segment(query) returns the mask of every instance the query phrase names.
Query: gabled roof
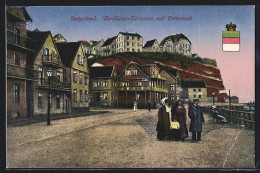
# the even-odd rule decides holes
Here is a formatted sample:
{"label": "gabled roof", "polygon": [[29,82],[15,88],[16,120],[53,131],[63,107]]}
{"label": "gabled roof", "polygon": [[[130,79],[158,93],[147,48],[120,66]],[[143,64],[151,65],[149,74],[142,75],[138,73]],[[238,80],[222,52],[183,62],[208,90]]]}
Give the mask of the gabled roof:
{"label": "gabled roof", "polygon": [[178,70],[176,69],[161,69],[160,72],[163,70],[165,70],[168,74],[174,78],[176,78],[176,77],[178,74]]}
{"label": "gabled roof", "polygon": [[156,39],[152,40],[150,40],[146,42],[143,48],[154,46],[152,45],[155,43]]}
{"label": "gabled roof", "polygon": [[181,87],[186,88],[206,88],[206,85],[204,81],[200,80],[182,80],[181,83]]}
{"label": "gabled roof", "polygon": [[118,35],[120,34],[130,36],[134,36],[143,37],[137,33],[133,33],[123,32],[119,32]]}
{"label": "gabled roof", "polygon": [[115,37],[110,38],[105,41],[101,47],[103,47],[111,44],[117,37],[118,36],[113,36]]}
{"label": "gabled roof", "polygon": [[59,52],[62,62],[65,66],[71,67],[72,64],[74,59],[75,59],[76,53],[77,53],[79,48],[81,44],[80,42],[68,42],[66,43],[56,43],[57,48]]}
{"label": "gabled roof", "polygon": [[89,44],[90,43],[84,40],[80,40],[78,41],[82,43],[82,45],[87,46],[92,46]]}
{"label": "gabled roof", "polygon": [[35,56],[38,55],[39,52],[43,46],[49,34],[50,36],[51,34],[51,32],[49,31],[42,31],[36,30],[34,31],[27,31],[27,37],[32,39],[28,39],[26,43],[28,48],[29,48],[35,51],[35,54],[32,55],[28,57],[29,62],[30,61],[34,61]]}
{"label": "gabled roof", "polygon": [[96,46],[102,41],[89,41],[92,42],[92,46]]}
{"label": "gabled roof", "polygon": [[163,46],[166,41],[166,40],[171,39],[173,43],[175,43],[179,41],[181,39],[185,39],[189,41],[191,43],[190,41],[184,34],[180,33],[181,34],[171,35],[166,37],[161,41],[160,46]]}
{"label": "gabled roof", "polygon": [[[143,68],[155,66],[158,68],[155,64],[145,64],[141,65],[135,62],[130,62],[119,75],[118,78],[122,76],[123,73],[124,75],[125,69],[127,69],[130,65],[134,65],[138,71],[140,71],[148,80],[150,78],[150,74],[144,72]],[[149,71],[150,73],[150,70]]]}
{"label": "gabled roof", "polygon": [[89,68],[90,74],[90,78],[110,78],[112,76],[113,68],[115,67],[111,66],[102,66],[98,67],[91,67]]}

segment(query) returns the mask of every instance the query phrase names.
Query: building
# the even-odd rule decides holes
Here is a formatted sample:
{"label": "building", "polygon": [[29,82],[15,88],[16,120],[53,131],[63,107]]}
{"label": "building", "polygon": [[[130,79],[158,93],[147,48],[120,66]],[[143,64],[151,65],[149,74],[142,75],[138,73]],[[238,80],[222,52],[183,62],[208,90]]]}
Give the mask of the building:
{"label": "building", "polygon": [[165,86],[166,78],[159,74],[159,68],[154,64],[147,64],[141,65],[134,62],[130,62],[121,73],[118,77],[118,101],[120,107],[133,107],[135,101],[139,107],[146,107],[149,100],[153,106],[160,104],[161,99],[167,96],[168,91]]}
{"label": "building", "polygon": [[37,79],[37,72],[27,67],[27,54],[35,51],[28,47],[27,43],[29,39],[27,36],[26,26],[26,22],[32,21],[32,20],[24,7],[12,7],[8,6],[6,10],[7,22],[7,56],[6,60],[7,64],[7,99],[7,120],[9,121],[20,118],[27,118],[32,117],[34,113],[33,100],[33,94],[32,92],[33,84]]}
{"label": "building", "polygon": [[181,94],[181,98],[186,104],[189,101],[193,101],[195,99],[199,99],[199,101],[203,102],[207,102],[207,89],[206,85],[204,81],[196,80],[181,80],[181,84],[182,90]]}
{"label": "building", "polygon": [[53,38],[55,43],[65,43],[68,41],[60,34],[58,34],[53,37],[55,38]]}
{"label": "building", "polygon": [[66,104],[69,104],[71,107],[71,112],[80,112],[89,111],[89,71],[87,63],[81,42],[70,42],[66,43],[56,43],[58,51],[59,51],[61,59],[65,67],[64,70],[65,70],[64,77],[64,81],[70,90],[67,91],[67,94],[68,100],[66,100]]}
{"label": "building", "polygon": [[104,40],[102,39],[99,41],[95,41],[91,40],[89,43],[91,46],[92,47],[91,54],[96,55],[102,55],[103,53],[102,47],[100,47],[104,44]]}
{"label": "building", "polygon": [[145,52],[160,52],[160,47],[158,42],[155,38],[154,40],[151,40],[147,41],[145,45],[143,46],[142,51]]}
{"label": "building", "polygon": [[230,97],[231,103],[239,103],[239,98],[236,96],[232,96]]}
{"label": "building", "polygon": [[84,53],[87,55],[91,55],[92,53],[92,49],[93,49],[89,42],[85,41],[78,41],[82,43]]}
{"label": "building", "polygon": [[119,32],[116,39],[116,53],[121,52],[142,52],[142,44],[143,40],[142,36],[137,33]]}
{"label": "building", "polygon": [[166,37],[162,40],[160,44],[161,50],[162,52],[166,52],[182,54],[187,56],[191,57],[192,54],[191,49],[191,43],[189,39],[184,35],[181,32],[180,34],[172,35]]}
{"label": "building", "polygon": [[116,50],[116,39],[117,37],[116,36],[114,37],[107,39],[101,47],[102,47],[103,53],[102,55],[105,56],[115,54]]}
{"label": "building", "polygon": [[180,99],[181,90],[180,85],[180,80],[179,73],[177,69],[161,69],[160,71],[160,75],[165,77],[166,78],[165,85],[168,90],[168,99],[171,104],[173,104],[175,101]]}
{"label": "building", "polygon": [[[66,93],[69,88],[65,85],[64,80],[64,67],[50,31],[42,31],[36,30],[34,31],[28,31],[26,35],[32,39],[28,43],[28,47],[36,52],[28,53],[28,59],[27,66],[37,72],[37,82],[35,82],[31,91],[33,91],[34,110],[34,114],[37,115],[47,114],[48,102],[48,97],[50,101],[50,114],[60,114],[68,112],[69,107],[66,103],[67,97]],[[52,73],[50,77],[48,77],[48,73]],[[50,95],[48,94],[50,90]]]}
{"label": "building", "polygon": [[90,102],[91,106],[98,107],[117,107],[118,105],[118,101],[117,80],[117,75],[116,70],[114,66],[100,66],[96,67],[90,67],[90,94],[91,100]]}

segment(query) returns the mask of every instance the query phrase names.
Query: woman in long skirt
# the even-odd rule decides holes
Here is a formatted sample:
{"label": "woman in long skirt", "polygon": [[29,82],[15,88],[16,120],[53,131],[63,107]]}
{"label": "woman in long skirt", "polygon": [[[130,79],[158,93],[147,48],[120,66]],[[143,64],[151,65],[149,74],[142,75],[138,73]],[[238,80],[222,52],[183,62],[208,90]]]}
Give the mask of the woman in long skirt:
{"label": "woman in long skirt", "polygon": [[178,123],[179,121],[180,127],[178,131],[173,131],[173,137],[178,138],[176,139],[181,139],[182,141],[183,142],[185,138],[189,137],[188,136],[188,132],[186,124],[186,119],[187,121],[186,114],[186,110],[181,100],[178,100],[175,105],[176,106],[173,106],[171,111],[172,117],[172,121],[177,121]]}

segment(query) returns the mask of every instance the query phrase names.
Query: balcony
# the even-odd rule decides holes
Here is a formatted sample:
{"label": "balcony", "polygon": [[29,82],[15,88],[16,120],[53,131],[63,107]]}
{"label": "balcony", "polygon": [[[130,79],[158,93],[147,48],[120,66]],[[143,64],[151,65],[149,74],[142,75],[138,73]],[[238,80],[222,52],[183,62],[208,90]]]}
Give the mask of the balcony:
{"label": "balcony", "polygon": [[45,67],[46,66],[53,68],[58,68],[62,67],[62,63],[58,61],[59,59],[59,55],[57,54],[51,54],[49,55],[42,55],[42,63]]}
{"label": "balcony", "polygon": [[28,37],[24,35],[15,33],[13,31],[9,30],[7,30],[7,43],[11,45],[15,46],[19,48],[24,49],[28,51],[34,52],[34,50],[31,50],[31,49],[27,47],[27,42],[30,41],[31,41],[32,43],[36,41],[32,39],[31,39]]}
{"label": "balcony", "polygon": [[127,87],[121,86],[116,88],[118,88],[118,91],[152,91],[163,92],[167,93],[169,91],[165,88],[156,87],[146,86],[131,87]]}
{"label": "balcony", "polygon": [[33,80],[37,80],[37,72],[31,69],[23,68],[19,66],[11,65],[7,64],[7,77],[20,78],[20,79]]}
{"label": "balcony", "polygon": [[[50,80],[50,89],[55,90],[69,91],[71,90],[70,83],[66,82],[58,81],[55,77],[51,77]],[[49,88],[48,79],[44,79],[40,80],[38,78],[37,84],[37,88],[46,89],[48,89]]]}
{"label": "balcony", "polygon": [[162,80],[166,80],[166,78],[165,77],[160,75],[161,74],[152,74],[151,73],[150,78],[154,79],[154,78]]}

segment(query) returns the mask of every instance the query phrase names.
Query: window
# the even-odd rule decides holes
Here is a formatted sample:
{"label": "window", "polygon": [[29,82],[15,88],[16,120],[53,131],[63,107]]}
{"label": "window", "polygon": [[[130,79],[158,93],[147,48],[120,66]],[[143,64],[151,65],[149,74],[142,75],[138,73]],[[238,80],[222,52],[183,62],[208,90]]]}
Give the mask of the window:
{"label": "window", "polygon": [[199,87],[198,91],[200,92],[201,90]]}
{"label": "window", "polygon": [[127,42],[127,46],[129,46],[129,42]]}
{"label": "window", "polygon": [[60,95],[56,95],[56,108],[59,109],[60,109]]}
{"label": "window", "polygon": [[170,100],[174,100],[174,95],[172,93],[170,96]]}
{"label": "window", "polygon": [[194,95],[194,98],[196,98],[196,95]]}
{"label": "window", "polygon": [[85,85],[87,85],[87,81],[88,77],[86,73],[85,74]]}
{"label": "window", "polygon": [[201,95],[197,95],[199,96],[200,99],[201,97]]}
{"label": "window", "polygon": [[74,102],[77,102],[77,91],[78,90],[74,89]]}
{"label": "window", "polygon": [[127,36],[127,40],[129,40],[129,36]]}
{"label": "window", "polygon": [[133,52],[136,50],[132,49],[132,53]]}
{"label": "window", "polygon": [[129,50],[131,49],[127,48],[127,52],[129,52]]}
{"label": "window", "polygon": [[42,108],[42,93],[38,93],[38,108]]}
{"label": "window", "polygon": [[137,86],[142,86],[142,81],[139,81],[137,84]]}
{"label": "window", "polygon": [[137,99],[140,100],[141,98],[140,94],[137,94]]}
{"label": "window", "polygon": [[15,28],[14,30],[15,34],[15,38],[16,44],[20,44],[20,29],[19,28]]}
{"label": "window", "polygon": [[134,36],[132,36],[132,40],[134,40]]}
{"label": "window", "polygon": [[73,74],[73,79],[76,84],[77,82],[77,71],[74,71]]}
{"label": "window", "polygon": [[19,93],[19,84],[14,84],[13,87],[13,92],[14,98],[13,96],[14,103],[19,103],[20,98]]}
{"label": "window", "polygon": [[122,82],[121,81],[120,86],[129,86],[129,82]]}
{"label": "window", "polygon": [[104,80],[102,83],[102,87],[107,87],[107,80]]}
{"label": "window", "polygon": [[56,73],[56,77],[57,81],[60,81],[60,72],[58,70]]}
{"label": "window", "polygon": [[174,89],[174,84],[171,84],[170,86],[170,90],[173,91]]}
{"label": "window", "polygon": [[85,91],[85,102],[88,102],[89,100],[87,91]]}
{"label": "window", "polygon": [[194,92],[196,92],[196,89],[193,89]]}
{"label": "window", "polygon": [[80,72],[79,75],[79,83],[82,84],[82,72]]}
{"label": "window", "polygon": [[14,64],[20,66],[20,55],[18,54],[14,54]]}
{"label": "window", "polygon": [[139,40],[140,40],[140,37],[136,38]]}
{"label": "window", "polygon": [[109,93],[105,92],[103,94],[103,99],[106,100],[108,99],[108,94]]}
{"label": "window", "polygon": [[80,90],[80,102],[84,101],[83,100],[83,92],[84,91]]}
{"label": "window", "polygon": [[132,43],[132,47],[133,46],[136,44]]}
{"label": "window", "polygon": [[134,69],[133,68],[132,75],[137,75],[137,71],[138,70]]}
{"label": "window", "polygon": [[99,87],[100,86],[100,82],[98,81],[94,81],[93,83],[93,87]]}
{"label": "window", "polygon": [[140,52],[140,49],[138,49],[138,52]]}
{"label": "window", "polygon": [[127,76],[131,75],[131,70],[126,70],[126,74]]}
{"label": "window", "polygon": [[83,56],[82,58],[79,54],[77,58],[77,62],[79,65],[83,65]]}
{"label": "window", "polygon": [[43,78],[43,76],[42,67],[39,67],[38,70],[38,84],[42,84]]}

